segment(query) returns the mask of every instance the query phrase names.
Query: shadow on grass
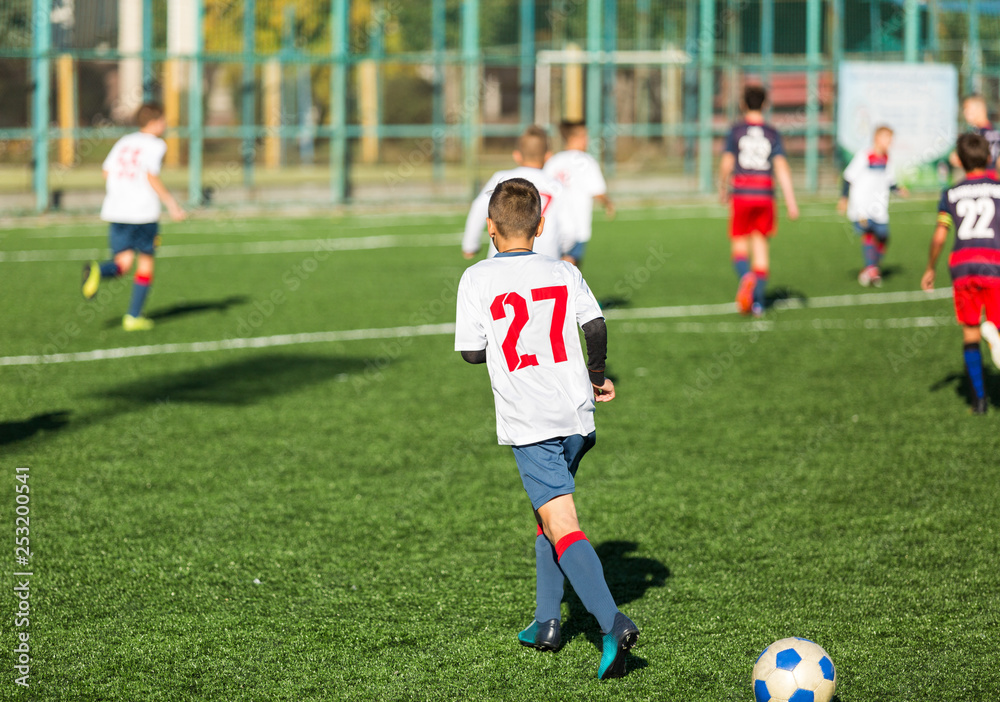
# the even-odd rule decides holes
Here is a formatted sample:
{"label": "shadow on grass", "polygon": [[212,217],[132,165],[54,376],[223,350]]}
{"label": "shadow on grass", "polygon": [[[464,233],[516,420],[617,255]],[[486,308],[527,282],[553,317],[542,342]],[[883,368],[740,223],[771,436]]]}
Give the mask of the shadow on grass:
{"label": "shadow on grass", "polygon": [[[232,307],[246,304],[250,298],[244,295],[235,295],[220,300],[206,301],[196,301],[184,303],[179,303],[145,314],[148,318],[160,323],[173,318],[208,312],[224,312]],[[113,328],[121,325],[121,317],[116,318],[105,321],[105,328]]]}
{"label": "shadow on grass", "polygon": [[599,300],[599,304],[602,310],[628,307],[630,304],[630,300],[622,297],[610,297]]}
{"label": "shadow on grass", "polygon": [[775,286],[767,290],[765,297],[765,308],[771,308],[775,303],[793,300],[804,306],[808,306],[808,297],[805,293],[793,289],[787,286]]}
{"label": "shadow on grass", "polygon": [[[952,386],[957,397],[967,406],[971,409],[972,403],[972,391],[967,374],[963,371],[950,373],[930,386],[929,391],[933,393]],[[990,359],[986,358],[984,362],[984,380],[986,395],[994,408],[1000,408],[1000,375],[990,373],[987,365]]]}
{"label": "shadow on grass", "polygon": [[53,432],[65,428],[70,422],[70,410],[59,410],[36,415],[26,420],[6,422],[0,422],[0,446],[8,445],[31,438],[43,432]]}
{"label": "shadow on grass", "polygon": [[[608,541],[594,547],[602,563],[607,583],[617,605],[628,615],[626,605],[641,598],[650,587],[663,587],[671,574],[666,566],[654,559],[628,555],[639,547],[635,541]],[[600,651],[602,647],[602,636],[595,618],[588,612],[571,587],[567,587],[566,601],[569,609],[569,615],[561,629],[563,645],[582,633]],[[627,672],[647,667],[649,662],[633,652],[627,662]],[[641,632],[643,623],[636,622]]]}
{"label": "shadow on grass", "polygon": [[252,404],[260,400],[294,391],[304,386],[318,384],[333,378],[364,372],[373,361],[360,358],[283,354],[270,354],[241,359],[209,367],[150,377],[112,387],[100,393],[101,397],[113,397],[140,404],[167,403],[188,403],[234,405],[239,406]]}

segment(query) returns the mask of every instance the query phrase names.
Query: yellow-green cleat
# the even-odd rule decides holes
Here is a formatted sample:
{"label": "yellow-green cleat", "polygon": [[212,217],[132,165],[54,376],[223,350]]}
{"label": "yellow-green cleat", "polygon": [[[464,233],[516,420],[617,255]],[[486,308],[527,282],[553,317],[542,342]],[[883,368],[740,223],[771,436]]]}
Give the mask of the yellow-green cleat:
{"label": "yellow-green cleat", "polygon": [[97,294],[101,278],[100,264],[96,261],[92,261],[83,265],[82,278],[82,293],[85,299],[90,300]]}
{"label": "yellow-green cleat", "polygon": [[123,316],[122,326],[125,331],[146,331],[150,330],[154,327],[154,323],[152,320],[142,316],[136,317],[127,314]]}

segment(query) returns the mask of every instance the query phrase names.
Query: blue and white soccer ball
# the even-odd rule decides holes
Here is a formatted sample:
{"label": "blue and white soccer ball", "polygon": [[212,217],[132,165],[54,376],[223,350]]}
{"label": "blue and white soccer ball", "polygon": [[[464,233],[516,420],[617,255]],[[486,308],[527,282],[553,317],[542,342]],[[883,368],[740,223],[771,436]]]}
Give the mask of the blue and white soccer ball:
{"label": "blue and white soccer ball", "polygon": [[795,637],[782,639],[773,643],[758,657],[753,670],[753,688],[756,702],[830,702],[834,694],[836,685],[836,670],[831,658],[821,646],[809,640]]}

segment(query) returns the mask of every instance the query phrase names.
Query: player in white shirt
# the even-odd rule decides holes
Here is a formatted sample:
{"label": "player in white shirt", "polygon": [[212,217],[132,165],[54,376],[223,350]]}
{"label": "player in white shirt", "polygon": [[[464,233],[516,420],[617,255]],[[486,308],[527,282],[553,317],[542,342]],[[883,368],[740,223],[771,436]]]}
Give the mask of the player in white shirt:
{"label": "player in white shirt", "polygon": [[163,201],[174,220],[182,220],[187,216],[158,177],[167,145],[162,138],[166,125],[162,107],[154,102],[141,105],[137,113],[139,131],[125,136],[117,141],[104,161],[102,168],[106,184],[106,194],[101,211],[101,219],[109,223],[109,237],[112,259],[100,263],[93,261],[84,265],[82,291],[86,300],[96,296],[102,278],[115,278],[127,273],[138,258],[129,308],[122,321],[125,331],[149,330],[154,322],[141,314],[153,278],[155,249],[158,243],[158,221]]}
{"label": "player in white shirt", "polygon": [[[486,225],[488,202],[497,183],[513,178],[522,178],[532,183],[538,190],[542,199],[543,214],[548,222],[544,236],[540,237],[535,247],[535,252],[555,258],[560,258],[570,250],[575,242],[574,225],[562,185],[544,173],[542,169],[549,155],[547,134],[540,127],[532,126],[523,133],[512,156],[518,168],[494,173],[472,204],[466,222],[462,246],[463,255],[468,259],[475,258],[481,247],[482,234]],[[496,255],[496,250],[491,242],[488,252],[489,257]]]}
{"label": "player in white shirt", "polygon": [[607,194],[607,185],[597,160],[587,152],[588,144],[588,134],[585,122],[573,121],[563,121],[559,127],[565,149],[549,158],[545,163],[544,172],[562,184],[569,203],[569,211],[573,220],[574,245],[563,258],[579,266],[585,253],[587,243],[592,239],[593,204],[595,200],[602,204],[608,217],[613,218],[615,209]]}
{"label": "player in white shirt", "polygon": [[882,282],[880,265],[889,239],[888,220],[888,205],[891,192],[898,191],[901,196],[908,197],[908,190],[897,185],[895,172],[889,154],[893,136],[893,130],[887,126],[879,126],[874,133],[872,149],[857,152],[843,173],[843,191],[837,207],[841,214],[845,213],[862,239],[862,249],[865,265],[858,277],[860,285],[880,287]]}
{"label": "player in white shirt", "polygon": [[[498,183],[489,200],[487,228],[498,254],[468,268],[461,279],[457,297],[455,348],[468,363],[486,363],[495,398],[498,443],[512,446],[524,487],[530,499],[538,526],[535,542],[536,564],[536,608],[534,621],[517,636],[522,645],[544,650],[560,648],[560,609],[565,575],[588,611],[596,617],[604,634],[599,679],[623,676],[627,654],[640,634],[634,623],[619,611],[606,583],[601,562],[580,527],[573,500],[574,480],[581,458],[597,441],[593,416],[595,403],[613,400],[614,385],[604,374],[607,344],[606,327],[600,308],[577,267],[532,251],[536,238],[549,224],[542,214],[542,198],[532,182],[516,177]],[[583,328],[589,362],[585,365],[577,325]]]}

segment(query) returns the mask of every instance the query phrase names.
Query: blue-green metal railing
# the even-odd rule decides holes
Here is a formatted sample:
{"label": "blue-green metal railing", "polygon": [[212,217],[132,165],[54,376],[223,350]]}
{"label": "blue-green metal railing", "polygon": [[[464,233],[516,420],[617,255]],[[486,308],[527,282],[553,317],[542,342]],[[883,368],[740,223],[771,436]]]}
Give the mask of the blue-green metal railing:
{"label": "blue-green metal railing", "polygon": [[[473,186],[482,137],[514,136],[534,120],[536,54],[544,32],[535,0],[510,0],[516,9],[517,51],[482,52],[480,13],[491,9],[480,0],[461,0],[461,29],[458,47],[447,47],[448,0],[429,0],[430,44],[427,50],[384,51],[381,25],[365,50],[351,50],[351,0],[329,0],[330,49],[312,53],[298,49],[286,35],[279,61],[288,66],[329,66],[329,121],[323,125],[282,124],[275,128],[260,125],[255,102],[261,64],[275,57],[257,51],[256,36],[261,0],[242,0],[241,51],[205,51],[204,26],[206,0],[195,0],[194,48],[185,56],[154,48],[154,0],[136,0],[142,3],[142,48],[136,54],[96,47],[68,50],[78,60],[106,61],[136,58],[142,61],[142,90],[147,100],[155,93],[154,66],[168,60],[186,61],[189,69],[186,124],[171,128],[170,135],[188,140],[188,200],[196,205],[203,201],[203,148],[206,139],[238,139],[245,187],[253,187],[257,139],[268,136],[295,137],[308,127],[318,138],[329,139],[330,200],[342,203],[349,197],[350,144],[365,131],[351,119],[349,71],[361,61],[374,60],[379,65],[432,65],[431,124],[383,124],[380,101],[375,132],[378,139],[406,138],[430,139],[433,146],[433,178],[444,179],[445,141],[452,138],[463,145],[465,169]],[[784,42],[788,21],[775,0],[759,0],[759,54],[741,54],[746,36],[732,17],[749,6],[739,0],[670,0],[675,13],[663,18],[663,37],[683,30],[688,61],[683,68],[683,114],[681,123],[650,122],[648,115],[635,123],[617,123],[614,89],[619,70],[629,66],[614,61],[619,43],[628,41],[627,32],[635,32],[628,47],[649,50],[652,0],[576,0],[561,11],[557,42],[567,37],[567,22],[575,17],[576,36],[585,38],[585,118],[593,152],[613,168],[616,138],[685,138],[685,171],[695,173],[700,191],[712,191],[713,142],[725,132],[717,96],[719,75],[738,80],[742,72],[757,72],[766,86],[778,72],[801,72],[806,76],[805,121],[782,131],[805,137],[805,179],[807,191],[818,188],[820,137],[834,135],[833,121],[821,118],[820,74],[834,74],[845,55],[845,0],[806,0],[805,56],[776,58],[776,43]],[[104,139],[128,131],[124,128],[51,128],[50,100],[53,53],[50,16],[52,0],[32,0],[30,46],[0,47],[0,58],[29,60],[33,85],[29,127],[0,130],[0,139],[31,139],[34,170],[32,180],[36,210],[48,207],[49,146],[54,138]],[[902,37],[902,57],[908,62],[921,61],[921,50],[933,57],[940,53],[939,3],[908,0],[893,3],[895,18],[884,25],[881,12],[888,0],[872,0],[868,3],[871,38],[862,50],[889,51],[886,36]],[[206,127],[203,101],[205,65],[234,64],[241,69],[240,125]],[[518,109],[516,121],[484,125],[480,120],[484,67],[513,67],[517,76]],[[976,91],[984,74],[979,0],[968,2],[963,74],[965,91]],[[445,111],[446,66],[461,69],[461,101],[457,123]],[[829,48],[823,51],[823,8],[827,8]]]}

